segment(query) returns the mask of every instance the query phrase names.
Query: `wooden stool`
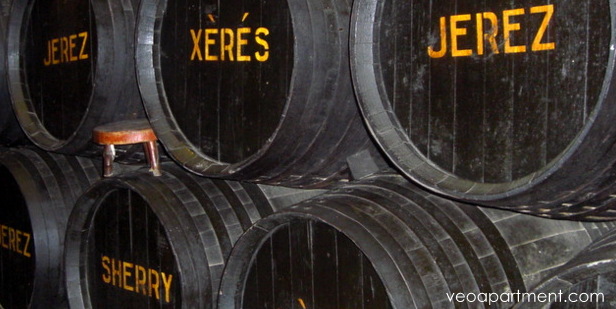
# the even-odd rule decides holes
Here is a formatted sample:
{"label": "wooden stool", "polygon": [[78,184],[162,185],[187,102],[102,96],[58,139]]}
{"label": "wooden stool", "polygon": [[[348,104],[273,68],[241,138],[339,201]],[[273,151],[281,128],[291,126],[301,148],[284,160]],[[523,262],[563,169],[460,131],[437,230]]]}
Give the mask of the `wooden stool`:
{"label": "wooden stool", "polygon": [[143,143],[146,157],[150,166],[150,170],[154,176],[160,176],[159,157],[157,145],[157,138],[152,129],[147,119],[121,121],[102,125],[95,127],[93,131],[93,141],[98,144],[104,145],[103,157],[104,161],[104,166],[103,177],[109,177],[113,175],[112,164],[115,157],[115,150],[114,145],[126,145],[139,143]]}

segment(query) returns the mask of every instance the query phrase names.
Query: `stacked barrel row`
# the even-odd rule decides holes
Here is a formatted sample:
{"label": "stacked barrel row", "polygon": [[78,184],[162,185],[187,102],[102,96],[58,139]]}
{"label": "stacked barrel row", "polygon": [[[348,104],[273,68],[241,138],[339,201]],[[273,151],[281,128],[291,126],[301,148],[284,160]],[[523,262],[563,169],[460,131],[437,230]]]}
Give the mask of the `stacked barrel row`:
{"label": "stacked barrel row", "polygon": [[[284,0],[247,2],[196,0],[158,0],[50,1],[2,1],[0,99],[0,145],[0,174],[6,199],[0,219],[0,306],[9,308],[435,308],[479,305],[473,301],[454,302],[456,296],[554,291],[559,289],[604,291],[612,299],[609,243],[616,213],[612,146],[616,140],[612,89],[614,13],[612,2],[554,3],[546,1],[433,3],[385,0]],[[99,179],[101,147],[91,142],[91,130],[102,123],[147,118],[165,151],[162,177],[155,177],[139,167],[145,157],[138,146],[118,147],[117,177]],[[502,300],[481,306],[513,307],[515,299]],[[594,270],[588,275],[576,272],[580,267]]]}
{"label": "stacked barrel row", "polygon": [[[325,187],[334,182],[350,179],[347,158],[363,152],[379,162],[380,155],[370,137],[401,174],[433,192],[462,201],[552,217],[599,220],[613,218],[613,156],[612,94],[611,5],[607,0],[598,5],[553,4],[528,1],[514,5],[477,2],[430,5],[364,0],[352,3],[326,0],[282,1],[241,5],[191,0],[170,4],[166,1],[143,0],[139,4],[126,0],[109,4],[60,2],[20,1],[12,6],[8,24],[7,53],[8,79],[15,113],[28,137],[44,150],[83,155],[99,151],[90,141],[91,128],[101,123],[144,116],[143,106],[152,125],[170,157],[190,171],[205,176],[297,187]],[[363,116],[357,113],[356,97]]]}
{"label": "stacked barrel row", "polygon": [[[164,176],[155,177],[143,169],[96,182],[77,201],[67,221],[67,210],[76,193],[97,179],[97,170],[90,160],[23,149],[3,151],[2,162],[7,196],[12,196],[3,218],[2,287],[4,308],[66,307],[65,292],[71,308],[265,308],[269,307],[344,308],[381,308],[440,307],[453,305],[448,298],[458,294],[526,292],[576,255],[594,240],[608,234],[615,224],[549,220],[521,214],[460,204],[433,195],[411,185],[399,175],[375,175],[295,204],[320,192],[296,190],[196,177],[186,173],[173,164],[164,164]],[[36,194],[48,194],[57,197],[37,197]],[[64,263],[58,249],[64,247]],[[30,268],[34,273],[15,271]],[[27,187],[33,183],[47,188]],[[46,174],[47,181],[36,179]]]}
{"label": "stacked barrel row", "polygon": [[215,296],[226,257],[239,236],[258,219],[320,192],[258,186],[253,184],[200,178],[187,173],[175,165],[164,164],[164,176],[154,177],[146,170],[125,167],[120,178],[99,179],[101,161],[25,148],[2,149],[0,156],[0,174],[3,194],[6,198],[1,212],[0,289],[0,304],[5,308],[101,308],[133,308],[165,306],[169,307],[212,308],[215,303]]}

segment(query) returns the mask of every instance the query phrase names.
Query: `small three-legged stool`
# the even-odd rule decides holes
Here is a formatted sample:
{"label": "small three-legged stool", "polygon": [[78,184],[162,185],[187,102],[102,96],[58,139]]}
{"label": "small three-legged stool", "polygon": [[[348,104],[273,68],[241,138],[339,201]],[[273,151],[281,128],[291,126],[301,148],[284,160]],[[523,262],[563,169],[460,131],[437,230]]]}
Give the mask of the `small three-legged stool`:
{"label": "small three-legged stool", "polygon": [[93,129],[93,141],[98,144],[104,145],[103,158],[104,160],[103,177],[109,177],[113,175],[113,162],[115,158],[115,150],[114,145],[127,145],[131,144],[142,143],[144,147],[145,155],[150,166],[150,170],[154,176],[160,176],[159,157],[157,145],[157,138],[152,129],[147,119],[140,119],[136,120],[130,120],[115,122],[98,126]]}

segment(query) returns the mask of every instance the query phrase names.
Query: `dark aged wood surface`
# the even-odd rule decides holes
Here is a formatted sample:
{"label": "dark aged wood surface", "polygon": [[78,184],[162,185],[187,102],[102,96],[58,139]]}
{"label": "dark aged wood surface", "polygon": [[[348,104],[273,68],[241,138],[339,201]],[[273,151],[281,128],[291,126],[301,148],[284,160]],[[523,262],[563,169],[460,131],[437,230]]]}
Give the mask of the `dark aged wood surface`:
{"label": "dark aged wood surface", "polygon": [[433,190],[453,197],[495,206],[549,209],[544,213],[566,216],[594,211],[596,218],[602,217],[597,209],[609,206],[611,198],[606,190],[613,179],[607,171],[616,157],[612,148],[615,130],[613,124],[612,63],[613,6],[609,1],[579,2],[518,1],[513,2],[465,1],[448,2],[359,0],[354,3],[351,57],[356,90],[366,119],[379,143],[403,173]]}
{"label": "dark aged wood surface", "polygon": [[188,140],[207,155],[225,162],[239,162],[260,150],[278,127],[285,106],[291,95],[290,90],[294,61],[294,33],[287,1],[276,0],[272,2],[255,1],[240,3],[233,1],[218,2],[210,1],[183,0],[179,1],[168,1],[160,36],[161,74],[159,82],[163,83],[171,111]]}
{"label": "dark aged wood surface", "polygon": [[25,27],[26,33],[24,44],[23,64],[25,73],[24,81],[27,85],[34,111],[50,134],[60,139],[67,139],[76,131],[89,108],[94,78],[97,73],[98,45],[96,23],[90,1],[33,1],[32,9]]}
{"label": "dark aged wood surface", "polygon": [[164,1],[146,0],[140,5],[137,44],[137,72],[146,110],[159,139],[171,156],[188,169],[202,175],[299,187],[326,186],[339,179],[349,179],[346,158],[372,146],[360,116],[351,85],[348,61],[348,37],[351,2],[326,0],[289,2],[280,0],[247,2],[199,0]]}
{"label": "dark aged wood surface", "polygon": [[[35,144],[45,150],[70,154],[94,155],[100,150],[91,141],[92,129],[97,125],[121,120],[145,117],[136,81],[134,66],[134,50],[135,4],[131,0],[109,1],[67,1],[55,0],[49,1],[30,0],[14,2],[9,16],[7,46],[7,62],[8,78],[14,110],[24,132]],[[120,155],[128,158],[136,151],[123,149]]]}
{"label": "dark aged wood surface", "polygon": [[[448,298],[460,293],[502,293],[529,290],[558,267],[568,261],[586,246],[614,227],[615,223],[585,223],[562,220],[552,220],[506,211],[457,203],[429,193],[411,184],[399,175],[370,176],[279,211],[260,220],[239,239],[229,259],[223,276],[219,303],[222,308],[254,308],[276,306],[301,308],[299,299],[309,308],[354,308],[365,307],[386,308],[388,302],[394,308],[444,308],[453,305]],[[373,288],[372,293],[365,294],[368,281]]]}

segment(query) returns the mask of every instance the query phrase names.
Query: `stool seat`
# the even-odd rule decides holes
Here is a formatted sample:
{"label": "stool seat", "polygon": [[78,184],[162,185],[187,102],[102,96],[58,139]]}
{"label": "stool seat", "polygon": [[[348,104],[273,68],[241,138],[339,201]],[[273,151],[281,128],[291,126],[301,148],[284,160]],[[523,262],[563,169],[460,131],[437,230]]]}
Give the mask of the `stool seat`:
{"label": "stool seat", "polygon": [[138,119],[136,120],[128,120],[115,122],[102,125],[95,127],[93,131],[93,142],[103,145],[122,145],[133,144],[152,141],[157,141],[157,138],[147,119]]}
{"label": "stool seat", "polygon": [[147,119],[138,119],[134,120],[125,120],[101,125],[94,128],[92,134],[93,142],[104,146],[103,156],[104,162],[104,166],[103,177],[109,177],[113,175],[112,163],[115,158],[115,149],[114,145],[125,145],[142,143],[144,147],[146,157],[150,166],[150,171],[156,176],[160,176],[159,159],[157,144],[156,145],[157,138]]}

